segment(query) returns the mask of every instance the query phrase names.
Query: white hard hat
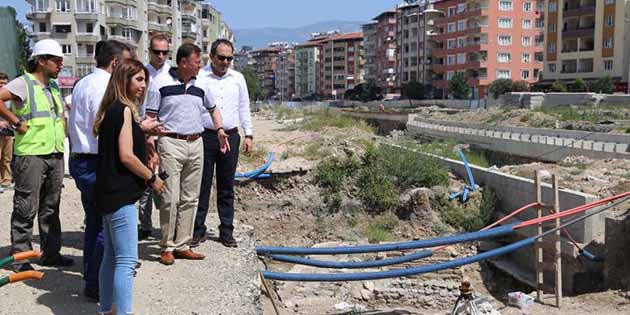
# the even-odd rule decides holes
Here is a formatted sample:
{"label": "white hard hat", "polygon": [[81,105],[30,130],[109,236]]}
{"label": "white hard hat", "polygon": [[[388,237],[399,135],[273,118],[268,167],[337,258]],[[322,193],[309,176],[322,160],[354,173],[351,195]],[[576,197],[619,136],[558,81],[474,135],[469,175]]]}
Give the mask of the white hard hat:
{"label": "white hard hat", "polygon": [[64,57],[62,50],[61,45],[56,41],[52,39],[44,39],[35,43],[32,51],[31,58],[42,55],[50,55],[60,57]]}

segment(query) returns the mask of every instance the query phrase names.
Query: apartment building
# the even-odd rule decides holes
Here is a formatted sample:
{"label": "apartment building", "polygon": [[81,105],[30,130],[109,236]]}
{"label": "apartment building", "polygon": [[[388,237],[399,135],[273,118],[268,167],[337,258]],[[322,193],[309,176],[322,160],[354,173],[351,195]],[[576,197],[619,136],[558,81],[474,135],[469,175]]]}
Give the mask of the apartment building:
{"label": "apartment building", "polygon": [[312,34],[312,38],[308,42],[295,46],[295,96],[299,98],[309,98],[314,96],[319,93],[319,88],[318,83],[320,79],[320,58],[322,53],[322,49],[324,45],[324,39],[331,35],[318,33],[316,34]]}
{"label": "apartment building", "polygon": [[434,8],[433,1],[423,0],[412,3],[407,3],[397,6],[396,12],[396,88],[399,89],[410,82],[415,81],[424,85],[431,84],[434,78],[433,68],[432,70],[433,59],[432,55],[434,50],[438,47],[438,42],[434,41],[434,37],[437,33],[436,20],[443,16],[443,12],[439,11]]}
{"label": "apartment building", "polygon": [[250,53],[254,49],[250,46],[242,46],[240,50],[236,52],[235,52],[233,61],[232,66],[236,71],[242,72],[248,67],[253,65],[253,60],[250,55]]}
{"label": "apartment building", "polygon": [[576,78],[581,78],[587,82],[592,81],[604,76],[611,76],[616,83],[618,90],[625,91],[628,87],[628,77],[630,58],[630,41],[626,37],[629,32],[629,25],[626,20],[626,13],[630,8],[627,0],[547,0],[544,5],[545,11],[546,34],[545,39],[545,64],[542,84],[548,85],[559,79],[567,83],[573,83]]}
{"label": "apartment building", "polygon": [[353,88],[364,81],[364,72],[365,56],[363,42],[363,34],[360,32],[337,34],[322,39],[321,53],[320,58],[320,66],[317,84],[319,90],[318,94],[334,98],[343,98],[346,91]]}
{"label": "apartment building", "polygon": [[205,48],[203,44],[211,39],[209,32],[203,32],[216,25],[210,22],[218,19],[216,35],[220,36],[223,22],[220,17],[220,13],[210,6],[199,1],[187,0],[176,1],[170,0],[26,0],[32,7],[25,17],[32,22],[31,38],[35,41],[47,38],[55,39],[60,43],[65,54],[64,67],[58,81],[63,93],[69,93],[75,81],[92,72],[95,66],[94,51],[97,41],[105,39],[114,39],[126,43],[132,48],[138,59],[145,63],[148,62],[149,37],[159,33],[169,35],[171,46],[171,60],[174,60],[175,49],[184,42],[191,42]]}
{"label": "apartment building", "polygon": [[293,99],[295,95],[295,49],[291,47],[280,52],[277,61],[277,68],[275,78],[276,95],[279,100],[284,101]]}
{"label": "apartment building", "polygon": [[259,80],[262,92],[263,98],[270,98],[276,93],[275,78],[278,58],[283,49],[282,47],[266,47],[266,48],[255,50],[250,53],[250,57],[252,60],[252,65],[254,72]]}
{"label": "apartment building", "polygon": [[516,80],[523,80],[531,84],[537,82],[543,68],[544,24],[544,2],[531,0],[501,0],[497,1],[479,0],[468,1],[456,0],[435,1],[434,7],[445,14],[435,20],[438,34],[432,37],[439,44],[433,51],[433,70],[435,74],[433,84],[438,96],[448,97],[448,82],[456,72],[464,72],[472,89],[472,98],[482,98],[486,96],[488,87],[494,80],[502,78]]}
{"label": "apartment building", "polygon": [[374,18],[372,23],[365,24],[362,27],[364,37],[365,57],[365,80],[374,82],[382,89],[384,93],[394,93],[396,89],[396,28],[397,24],[396,11],[386,11]]}

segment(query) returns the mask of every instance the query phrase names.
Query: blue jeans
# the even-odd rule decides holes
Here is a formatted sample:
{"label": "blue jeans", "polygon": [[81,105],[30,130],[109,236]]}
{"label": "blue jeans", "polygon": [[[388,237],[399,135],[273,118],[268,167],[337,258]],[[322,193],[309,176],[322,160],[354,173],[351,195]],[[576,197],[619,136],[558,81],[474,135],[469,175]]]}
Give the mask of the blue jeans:
{"label": "blue jeans", "polygon": [[105,249],[99,275],[100,285],[100,312],[111,312],[113,303],[116,305],[117,313],[121,315],[132,313],[132,292],[134,272],[135,267],[138,257],[138,241],[137,218],[136,209],[134,203],[123,207],[111,214],[103,216],[105,245]]}
{"label": "blue jeans", "polygon": [[86,226],[84,236],[83,258],[84,278],[86,282],[86,287],[98,287],[99,272],[103,253],[103,227],[102,218],[95,210],[96,205],[94,188],[96,176],[96,166],[97,162],[96,158],[92,159],[78,158],[72,158],[69,162],[70,173],[81,193],[81,199],[85,214]]}

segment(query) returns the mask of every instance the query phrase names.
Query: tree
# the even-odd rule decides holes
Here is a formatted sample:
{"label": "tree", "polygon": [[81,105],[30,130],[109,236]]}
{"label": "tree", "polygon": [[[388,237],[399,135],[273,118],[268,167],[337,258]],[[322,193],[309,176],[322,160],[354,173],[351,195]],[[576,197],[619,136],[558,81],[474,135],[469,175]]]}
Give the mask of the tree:
{"label": "tree", "polygon": [[411,81],[404,85],[401,92],[402,96],[410,100],[421,100],[431,98],[432,91],[432,87],[429,85],[424,85],[416,81]]}
{"label": "tree", "polygon": [[365,102],[373,101],[378,100],[383,100],[382,88],[376,85],[375,81],[367,81],[369,82],[359,84],[352,89],[348,90],[344,93],[344,99]]}
{"label": "tree", "polygon": [[506,93],[512,92],[513,88],[513,83],[511,79],[496,79],[491,83],[489,87],[489,91],[493,96],[495,99],[502,95]]}
{"label": "tree", "polygon": [[449,93],[456,99],[468,99],[470,92],[470,87],[465,76],[464,72],[456,72],[452,78],[449,82]]}
{"label": "tree", "polygon": [[528,82],[523,80],[517,80],[519,81],[514,81],[512,84],[512,92],[527,92],[530,90],[530,86]]}
{"label": "tree", "polygon": [[260,99],[264,96],[262,90],[260,86],[260,82],[253,69],[249,66],[245,67],[242,72],[242,73],[246,81],[247,86],[250,100],[255,101]]}
{"label": "tree", "polygon": [[16,20],[16,28],[18,32],[19,56],[17,62],[18,73],[24,73],[28,59],[31,54],[30,41],[25,28],[23,24]]}
{"label": "tree", "polygon": [[577,78],[573,84],[571,90],[573,92],[585,92],[587,91],[587,87],[585,83],[581,78]]}
{"label": "tree", "polygon": [[566,85],[560,81],[558,80],[556,80],[552,85],[550,89],[551,92],[567,92],[568,90]]}
{"label": "tree", "polygon": [[604,94],[611,94],[613,93],[615,88],[612,78],[608,75],[605,76],[600,78],[591,84],[591,89],[589,89],[593,92]]}

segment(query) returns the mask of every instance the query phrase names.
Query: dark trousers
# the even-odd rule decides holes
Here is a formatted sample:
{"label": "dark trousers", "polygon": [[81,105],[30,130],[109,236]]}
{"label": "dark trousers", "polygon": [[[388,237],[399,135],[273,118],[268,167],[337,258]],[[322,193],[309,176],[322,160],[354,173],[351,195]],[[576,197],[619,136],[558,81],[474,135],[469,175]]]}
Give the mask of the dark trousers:
{"label": "dark trousers", "polygon": [[96,212],[95,185],[97,160],[94,158],[73,158],[69,160],[70,173],[81,193],[81,199],[85,214],[85,220],[86,224],[84,236],[83,259],[83,267],[84,279],[88,287],[98,287],[99,272],[104,249],[103,225],[101,216]]}
{"label": "dark trousers", "polygon": [[32,235],[34,220],[37,214],[40,236],[40,247],[43,254],[43,259],[55,257],[59,254],[61,247],[61,229],[59,217],[59,209],[64,173],[64,165],[63,154],[52,154],[43,156],[15,156],[15,191],[13,200],[14,206],[11,218],[11,235],[12,253],[27,251],[32,249]]}
{"label": "dark trousers", "polygon": [[202,236],[206,233],[207,229],[205,222],[209,207],[213,176],[216,165],[217,183],[217,205],[219,217],[221,223],[219,227],[220,237],[231,237],[233,232],[234,206],[234,178],[238,159],[240,142],[240,135],[236,133],[229,135],[229,142],[231,150],[226,154],[221,154],[218,139],[216,133],[208,131],[204,131],[202,135],[204,146],[204,158],[203,173],[197,212],[196,216],[193,236],[198,238]]}

